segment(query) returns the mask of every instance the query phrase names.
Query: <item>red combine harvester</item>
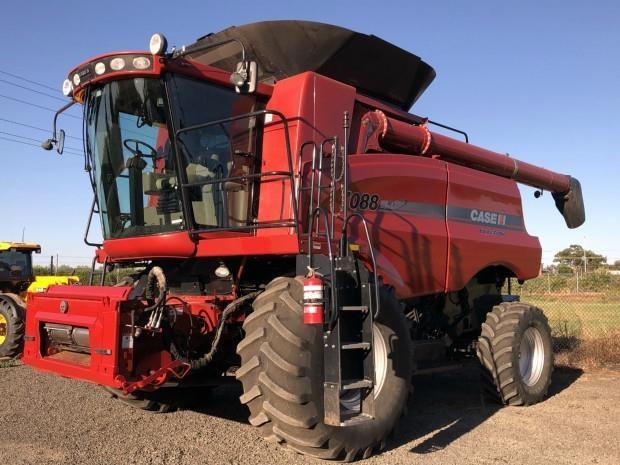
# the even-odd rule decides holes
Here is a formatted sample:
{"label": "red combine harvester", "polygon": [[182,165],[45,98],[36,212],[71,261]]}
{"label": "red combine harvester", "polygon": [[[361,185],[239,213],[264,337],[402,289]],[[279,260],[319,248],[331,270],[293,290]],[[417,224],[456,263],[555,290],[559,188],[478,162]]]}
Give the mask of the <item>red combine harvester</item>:
{"label": "red combine harvester", "polygon": [[92,214],[101,216],[104,242],[97,245],[96,258],[106,272],[117,267],[132,267],[136,274],[116,286],[51,287],[46,293],[29,295],[23,361],[34,368],[102,385],[120,399],[144,409],[169,410],[187,387],[221,384],[235,376],[244,385],[241,401],[250,408],[250,421],[264,436],[305,454],[325,459],[354,460],[380,449],[406,406],[412,373],[480,358],[487,390],[505,405],[528,405],[542,400],[549,386],[553,360],[549,326],[541,310],[500,292],[509,277],[523,281],[538,275],[541,259],[540,242],[526,232],[517,181],[550,192],[570,228],[583,224],[585,217],[579,181],[475,146],[431,131],[433,122],[406,112],[436,76],[434,70],[419,58],[380,39],[330,25],[296,21],[272,21],[234,27],[200,38],[195,44],[167,53],[165,37],[155,34],[148,51],[103,54],[72,69],[63,87],[71,102],[56,113],[53,136],[43,147],[62,151],[64,131],[56,132],[57,115],[76,102],[84,106],[85,161],[94,192]]}

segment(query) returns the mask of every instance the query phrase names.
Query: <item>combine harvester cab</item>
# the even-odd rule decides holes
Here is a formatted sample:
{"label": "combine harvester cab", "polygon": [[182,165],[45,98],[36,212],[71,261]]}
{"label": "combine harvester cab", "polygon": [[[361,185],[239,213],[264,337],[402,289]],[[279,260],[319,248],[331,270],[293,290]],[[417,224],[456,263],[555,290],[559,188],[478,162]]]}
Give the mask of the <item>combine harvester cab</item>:
{"label": "combine harvester cab", "polygon": [[[330,25],[299,21],[273,21],[234,27],[202,37],[194,44],[168,53],[164,36],[153,35],[149,50],[100,55],[72,69],[62,88],[71,101],[56,114],[52,138],[43,144],[62,153],[64,134],[55,127],[59,115],[74,103],[84,105],[85,164],[94,190],[92,214],[100,215],[104,241],[96,246],[96,261],[104,267],[100,286],[52,286],[47,292],[31,296],[28,304],[24,361],[35,368],[102,385],[116,397],[136,407],[162,412],[177,406],[184,388],[225,383],[235,378],[244,385],[240,400],[250,408],[250,421],[262,434],[299,452],[324,459],[349,460],[366,457],[382,447],[406,405],[412,374],[480,359],[489,392],[503,404],[532,404],[545,398],[553,362],[549,327],[541,310],[501,294],[507,278],[528,279],[538,275],[541,255],[539,240],[526,232],[517,182],[550,191],[569,228],[586,220],[578,180],[431,131],[432,121],[406,112],[433,80],[435,71],[418,57],[380,39]],[[117,266],[134,270],[118,286],[104,286],[105,273]],[[171,388],[172,398],[161,398],[162,388]]]}

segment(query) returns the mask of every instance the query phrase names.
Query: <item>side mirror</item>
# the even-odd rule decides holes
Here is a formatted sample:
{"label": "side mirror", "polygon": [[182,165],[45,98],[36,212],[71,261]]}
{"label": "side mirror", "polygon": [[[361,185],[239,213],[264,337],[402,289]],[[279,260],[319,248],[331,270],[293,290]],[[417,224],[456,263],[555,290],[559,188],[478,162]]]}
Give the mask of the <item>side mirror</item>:
{"label": "side mirror", "polygon": [[254,61],[242,61],[237,64],[236,71],[231,74],[230,80],[235,86],[236,92],[247,94],[256,92],[257,76],[257,63]]}
{"label": "side mirror", "polygon": [[57,141],[56,148],[58,154],[62,154],[64,150],[65,136],[65,132],[62,128],[59,132],[59,133]]}

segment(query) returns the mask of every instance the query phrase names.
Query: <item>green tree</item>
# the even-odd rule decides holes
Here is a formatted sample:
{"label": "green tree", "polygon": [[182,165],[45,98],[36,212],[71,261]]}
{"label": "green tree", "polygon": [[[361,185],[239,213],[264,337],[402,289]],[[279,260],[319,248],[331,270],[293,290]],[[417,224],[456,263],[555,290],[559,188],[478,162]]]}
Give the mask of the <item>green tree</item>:
{"label": "green tree", "polygon": [[558,265],[567,265],[574,268],[577,268],[593,270],[599,268],[608,262],[606,257],[591,250],[585,250],[581,245],[573,244],[555,254],[554,259],[554,263],[558,263]]}

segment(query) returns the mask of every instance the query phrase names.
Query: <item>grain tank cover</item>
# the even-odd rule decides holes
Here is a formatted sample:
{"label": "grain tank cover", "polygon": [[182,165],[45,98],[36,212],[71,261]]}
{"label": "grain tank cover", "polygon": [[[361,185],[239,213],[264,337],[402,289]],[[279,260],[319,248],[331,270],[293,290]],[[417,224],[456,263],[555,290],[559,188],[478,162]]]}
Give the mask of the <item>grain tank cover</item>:
{"label": "grain tank cover", "polygon": [[[261,22],[227,28],[220,32],[202,37],[194,44],[187,47],[188,52],[194,46],[217,42],[228,39],[238,39],[245,45],[249,59],[257,61],[259,69],[259,81],[267,82],[281,79],[306,71],[312,71],[355,87],[359,92],[403,109],[407,111],[426,89],[435,77],[434,69],[418,57],[373,35],[366,35],[336,26],[316,22],[284,20]],[[233,69],[239,60],[239,45],[232,43],[220,47],[187,55],[193,60],[225,69]]]}

